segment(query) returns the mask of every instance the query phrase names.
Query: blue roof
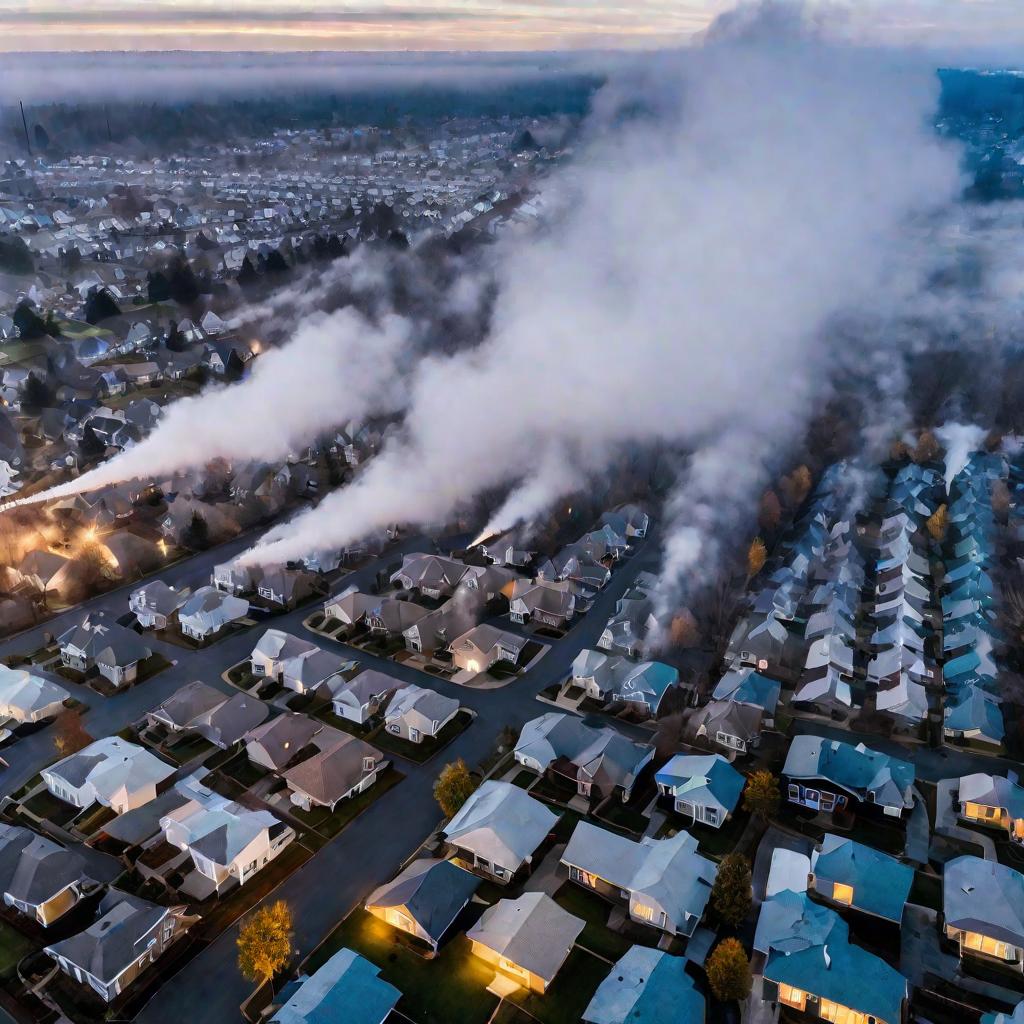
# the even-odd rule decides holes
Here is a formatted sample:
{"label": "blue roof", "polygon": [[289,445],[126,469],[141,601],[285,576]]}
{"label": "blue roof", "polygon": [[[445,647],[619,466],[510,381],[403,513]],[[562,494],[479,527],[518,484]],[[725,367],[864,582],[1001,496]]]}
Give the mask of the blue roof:
{"label": "blue roof", "polygon": [[344,948],[336,953],[310,977],[305,977],[271,1019],[273,1024],[336,1024],[340,1021],[350,1024],[382,1024],[402,996],[398,989],[379,978],[379,968],[351,950]]}
{"label": "blue roof", "polygon": [[977,730],[985,737],[1000,743],[1005,735],[1005,727],[1001,709],[997,701],[989,694],[977,687],[965,685],[947,700],[945,712],[944,727],[950,730],[967,732]]}
{"label": "blue roof", "polygon": [[[717,687],[714,695],[716,699],[728,699],[739,702],[753,704],[762,708],[769,713],[774,713],[778,703],[782,684],[775,680],[755,672],[750,672],[735,689],[720,696]],[[722,677],[724,682],[728,677]]]}
{"label": "blue roof", "polygon": [[705,1001],[684,969],[685,960],[656,949],[633,945],[618,962],[598,988],[583,1015],[583,1020],[589,1024],[660,1024],[670,1021],[683,1021],[687,1024],[703,1024],[705,1017]]}
{"label": "blue roof", "polygon": [[[888,855],[852,840],[827,833],[823,838],[821,850],[812,861],[812,869],[817,882],[826,881],[847,884],[853,888],[852,907],[897,923],[901,921],[904,909],[914,878],[914,870]],[[818,891],[831,898],[831,891],[816,884]]]}
{"label": "blue roof", "polygon": [[655,775],[656,782],[671,788],[679,795],[690,793],[699,802],[699,792],[706,788],[719,803],[730,811],[735,808],[747,779],[720,754],[706,755],[675,755]]}
{"label": "blue roof", "polygon": [[908,991],[907,979],[883,960],[859,947],[840,940],[833,934],[828,943],[787,954],[776,951],[770,953],[764,972],[764,978],[779,983],[785,983],[822,998],[828,999],[889,1024],[898,1024],[902,1017],[902,1005]]}

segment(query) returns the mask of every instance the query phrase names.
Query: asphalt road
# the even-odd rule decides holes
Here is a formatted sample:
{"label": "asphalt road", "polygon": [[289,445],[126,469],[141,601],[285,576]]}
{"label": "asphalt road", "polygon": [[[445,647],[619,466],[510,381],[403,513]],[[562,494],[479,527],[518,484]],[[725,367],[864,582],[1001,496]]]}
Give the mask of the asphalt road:
{"label": "asphalt road", "polygon": [[[424,766],[395,760],[405,777],[283,883],[268,899],[284,898],[291,904],[295,923],[295,948],[300,958],[318,944],[349,911],[375,887],[390,878],[440,823],[440,815],[431,790],[441,766],[460,757],[473,767],[490,754],[499,733],[506,725],[517,729],[545,709],[533,699],[544,688],[565,677],[578,651],[595,644],[618,599],[640,571],[658,569],[659,551],[656,536],[651,536],[618,568],[588,614],[559,641],[544,640],[551,647],[529,671],[502,689],[471,690],[319,636],[310,636],[324,648],[456,698],[478,715],[470,727]],[[175,664],[129,691],[107,699],[84,687],[71,686],[75,696],[90,706],[84,724],[93,737],[108,736],[135,721],[194,678],[232,693],[220,674],[249,655],[262,630],[271,626],[301,635],[306,632],[300,623],[310,614],[309,606],[271,619],[198,652],[150,640],[149,644]],[[198,955],[158,991],[136,1019],[149,1024],[187,1020],[192,1024],[221,1024],[238,1018],[238,1007],[252,989],[236,970],[236,927],[232,927]],[[102,610],[115,617],[125,614],[132,584],[98,597],[0,645],[0,655],[36,650],[47,633],[55,635],[79,621],[86,611]],[[11,766],[0,775],[0,795],[11,793],[56,757],[51,727],[19,740],[6,754]],[[208,583],[213,565],[227,560],[252,542],[247,535],[170,567],[160,576],[170,585],[195,588]],[[425,537],[413,537],[387,552],[385,556],[339,581],[334,590],[370,584],[377,571],[411,550],[432,550]]]}

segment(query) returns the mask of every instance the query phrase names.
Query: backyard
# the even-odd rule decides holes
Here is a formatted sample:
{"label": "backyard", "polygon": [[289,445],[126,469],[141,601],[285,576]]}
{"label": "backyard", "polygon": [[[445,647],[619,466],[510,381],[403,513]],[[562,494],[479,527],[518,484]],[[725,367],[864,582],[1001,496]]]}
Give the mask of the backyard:
{"label": "backyard", "polygon": [[417,763],[424,763],[467,728],[473,720],[473,716],[467,709],[460,709],[452,720],[435,737],[425,737],[421,743],[413,743],[408,740],[392,735],[382,730],[373,737],[372,742],[382,749]]}

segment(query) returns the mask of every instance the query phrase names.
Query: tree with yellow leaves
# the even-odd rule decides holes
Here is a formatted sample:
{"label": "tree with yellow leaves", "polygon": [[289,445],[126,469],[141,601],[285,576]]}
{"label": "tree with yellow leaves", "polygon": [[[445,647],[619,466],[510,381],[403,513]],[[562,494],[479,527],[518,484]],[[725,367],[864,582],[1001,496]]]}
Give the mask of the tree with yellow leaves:
{"label": "tree with yellow leaves", "polygon": [[781,801],[780,783],[774,774],[766,769],[760,769],[751,773],[746,784],[743,803],[744,809],[763,820],[772,817],[777,811]]}
{"label": "tree with yellow leaves", "polygon": [[935,541],[941,543],[944,538],[948,528],[948,509],[946,504],[942,504],[936,510],[926,521],[926,527],[929,533]]}
{"label": "tree with yellow leaves", "polygon": [[794,509],[802,504],[810,492],[813,482],[811,472],[807,465],[801,464],[792,473],[782,479],[781,486],[789,506]]}
{"label": "tree with yellow leaves", "polygon": [[767,559],[767,550],[763,540],[759,537],[755,537],[748,550],[747,558],[748,576],[752,578],[760,572],[764,565]]}
{"label": "tree with yellow leaves", "polygon": [[752,983],[750,964],[743,946],[737,938],[726,938],[717,945],[708,959],[706,966],[706,972],[709,984],[714,995],[721,1003],[745,999],[751,991]]}
{"label": "tree with yellow leaves", "polygon": [[436,781],[433,790],[434,796],[445,815],[450,819],[458,812],[475,790],[477,785],[463,759],[445,765]]}
{"label": "tree with yellow leaves", "polygon": [[241,925],[237,941],[239,970],[247,980],[261,985],[269,981],[287,965],[292,953],[292,915],[288,904],[281,899],[271,904],[261,907]]}
{"label": "tree with yellow leaves", "polygon": [[937,439],[931,431],[923,430],[919,436],[913,455],[914,463],[923,464],[933,462],[938,458],[941,448]]}
{"label": "tree with yellow leaves", "polygon": [[669,631],[671,647],[677,649],[691,649],[699,644],[700,636],[699,628],[693,613],[687,608],[683,608],[672,618]]}

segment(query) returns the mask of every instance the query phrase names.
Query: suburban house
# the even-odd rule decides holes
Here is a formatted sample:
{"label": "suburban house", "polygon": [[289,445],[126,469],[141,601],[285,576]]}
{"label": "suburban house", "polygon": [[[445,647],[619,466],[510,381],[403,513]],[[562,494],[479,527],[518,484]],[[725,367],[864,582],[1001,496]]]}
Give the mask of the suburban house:
{"label": "suburban house", "polygon": [[366,617],[380,602],[381,598],[375,595],[363,593],[356,590],[352,590],[326,600],[324,606],[324,614],[325,620],[333,619],[345,626],[359,625],[365,621]]}
{"label": "suburban house", "polygon": [[576,611],[576,599],[569,582],[556,582],[517,580],[510,594],[510,618],[517,623],[533,622],[557,629],[566,629]]}
{"label": "suburban house", "polygon": [[408,650],[430,656],[448,649],[453,640],[469,631],[478,622],[485,600],[483,594],[473,588],[460,585],[454,596],[437,609],[429,611],[412,625],[403,631],[403,639]]}
{"label": "suburban house", "polygon": [[601,525],[610,527],[616,535],[630,539],[641,539],[645,537],[650,523],[649,514],[635,504],[625,504],[616,509],[604,512],[599,521]]}
{"label": "suburban house", "polygon": [[380,751],[355,737],[325,726],[310,741],[315,751],[312,755],[285,769],[281,773],[291,792],[291,803],[308,811],[315,806],[326,807],[333,811],[338,803],[365,791],[375,783],[379,775],[388,765]]}
{"label": "suburban house", "polygon": [[692,936],[704,913],[717,872],[717,864],[697,853],[697,839],[685,831],[659,841],[646,836],[637,842],[580,820],[562,855],[561,863],[568,868],[571,880],[612,900],[626,899],[630,918],[673,935]]}
{"label": "suburban house", "polygon": [[792,740],[783,769],[788,801],[813,810],[827,812],[876,806],[887,816],[900,817],[913,806],[912,790],[916,771],[912,764],[869,749],[863,744],[854,745],[810,735],[798,735]]}
{"label": "suburban house", "polygon": [[151,656],[152,652],[140,639],[137,634],[113,621],[108,621],[102,613],[90,613],[80,624],[69,629],[58,638],[62,664],[83,674],[95,667],[114,687],[129,684],[136,680],[139,664]]}
{"label": "suburban house", "polygon": [[334,654],[329,653],[319,648],[315,648],[285,662],[281,674],[281,681],[285,687],[300,694],[314,693],[326,686],[329,692],[333,680],[353,667],[355,663],[350,660],[345,660]]}
{"label": "suburban house", "polygon": [[467,905],[481,883],[480,878],[448,860],[421,858],[412,861],[392,880],[374,891],[364,903],[364,908],[372,915],[426,944],[436,953],[444,936]]}
{"label": "suburban house", "polygon": [[315,575],[303,569],[276,568],[266,570],[257,587],[258,596],[270,604],[281,609],[293,609],[315,593],[317,580]]}
{"label": "suburban house", "polygon": [[249,604],[247,600],[226,593],[211,586],[200,588],[187,598],[178,611],[178,621],[183,634],[196,640],[207,640],[219,634],[231,624],[245,618],[249,613]]}
{"label": "suburban house", "polygon": [[444,829],[445,839],[474,869],[507,885],[520,869],[531,865],[533,855],[551,832],[559,818],[542,803],[511,783],[488,780],[475,791]]}
{"label": "suburban house", "polygon": [[227,749],[244,738],[249,733],[267,719],[271,709],[267,704],[252,695],[242,692],[236,692],[219,705],[196,716],[190,724],[189,728],[221,749]]}
{"label": "suburban house", "polygon": [[458,700],[446,697],[432,690],[410,684],[397,692],[390,702],[385,713],[385,728],[387,732],[414,743],[421,743],[426,737],[435,737],[456,717],[460,707]]}
{"label": "suburban house", "polygon": [[106,1002],[111,1002],[124,991],[177,940],[183,936],[198,918],[188,916],[183,906],[166,907],[153,904],[112,887],[102,898],[98,910],[100,916],[88,929],[72,937],[45,948],[44,952],[57,962],[61,970],[80,983],[88,985]]}
{"label": "suburban house", "polygon": [[330,687],[333,712],[340,717],[361,725],[375,717],[387,703],[388,696],[405,685],[399,680],[382,672],[372,669],[360,671],[352,680],[336,679]]}
{"label": "suburban house", "polygon": [[83,809],[98,803],[111,808],[119,814],[143,805],[156,797],[158,786],[176,773],[176,769],[142,747],[115,736],[110,736],[95,741],[83,749],[58,761],[40,773],[48,789],[55,797]]}
{"label": "suburban house", "polygon": [[973,957],[997,961],[1024,972],[1024,875],[1001,863],[972,856],[961,856],[946,862],[943,875],[943,921],[945,938],[957,944],[960,957]]}
{"label": "suburban house", "polygon": [[324,727],[306,715],[294,712],[287,712],[264,722],[251,730],[246,737],[246,755],[253,764],[278,773],[288,767],[311,742],[315,734]]}
{"label": "suburban house", "polygon": [[958,813],[963,820],[998,829],[1005,829],[1010,839],[1017,844],[1024,844],[1024,789],[1019,784],[1015,773],[1011,772],[1006,776],[995,776],[983,773],[977,773],[959,778]]}
{"label": "suburban house", "polygon": [[417,591],[425,597],[436,600],[451,597],[459,583],[469,571],[469,567],[457,560],[440,556],[422,553],[404,555],[402,567],[391,576],[390,582],[406,590]]}
{"label": "suburban house", "polygon": [[749,666],[731,669],[724,674],[712,692],[712,699],[718,701],[732,701],[759,706],[763,711],[763,724],[771,728],[774,724],[774,718],[781,690],[781,683],[756,671]]}
{"label": "suburban house", "polygon": [[251,654],[251,669],[254,675],[282,681],[286,665],[291,659],[320,650],[316,645],[277,629],[268,629],[260,639]]}
{"label": "suburban house", "polygon": [[284,986],[271,1002],[269,1024],[322,1024],[327,1021],[344,1021],[348,1024],[384,1024],[401,997],[398,989],[379,978],[380,969],[350,949],[343,948],[336,952],[311,976],[303,974],[295,981]]}
{"label": "suburban house", "polygon": [[688,1024],[703,1024],[705,1017],[705,1000],[685,970],[685,959],[645,946],[633,945],[617,962],[597,989],[583,1014],[584,1024],[625,1024],[632,1021],[644,1024],[674,1020]]}
{"label": "suburban house", "polygon": [[521,548],[518,543],[518,531],[513,530],[490,537],[478,545],[479,549],[490,562],[497,565],[510,565],[520,567],[524,566],[528,563],[535,553]]}
{"label": "suburban house", "polygon": [[502,661],[517,665],[521,654],[529,642],[527,639],[487,624],[482,624],[473,627],[451,642],[450,649],[454,666],[460,670],[476,673],[485,672],[497,662]]}
{"label": "suburban house", "polygon": [[179,689],[155,709],[147,713],[147,721],[151,727],[161,725],[173,733],[187,729],[200,715],[219,707],[228,700],[228,696],[219,690],[200,680],[195,680]]}
{"label": "suburban house", "polygon": [[547,894],[528,891],[515,900],[503,899],[487,909],[476,925],[466,933],[474,954],[530,991],[543,994],[564,965],[586,923],[562,908]]}
{"label": "suburban house", "polygon": [[17,726],[44,721],[54,717],[63,710],[65,701],[71,699],[68,691],[54,682],[23,669],[12,669],[0,664],[0,724]]}
{"label": "suburban house", "polygon": [[810,1018],[828,1021],[861,1022],[865,1024],[900,1024],[904,1020],[910,987],[905,977],[880,958],[849,942],[845,924],[837,918],[821,942],[810,943],[800,938],[770,950],[763,971],[762,996],[764,1000],[779,1003]]}
{"label": "suburban house", "polygon": [[831,903],[851,908],[897,924],[902,921],[903,913],[914,879],[914,869],[895,858],[847,838],[827,833],[811,855],[811,871],[808,881],[808,889]]}
{"label": "suburban house", "polygon": [[233,562],[215,565],[212,574],[212,583],[219,590],[236,595],[249,594],[255,592],[260,578],[262,578],[263,570],[259,567],[246,567]]}
{"label": "suburban house", "polygon": [[377,598],[372,608],[365,613],[365,622],[371,633],[390,636],[403,635],[427,616],[432,614],[428,609],[412,601],[384,597]]}
{"label": "suburban house", "polygon": [[189,590],[179,591],[160,580],[155,580],[131,592],[129,599],[129,608],[142,628],[161,630],[166,629],[170,619],[186,600],[189,594]]}
{"label": "suburban house", "polygon": [[575,715],[550,712],[525,723],[514,751],[515,761],[539,773],[550,771],[555,775],[570,780],[581,796],[602,798],[616,792],[624,802],[629,799],[638,776],[654,756],[654,746],[632,742],[611,727],[591,728]]}
{"label": "suburban house", "polygon": [[728,820],[737,805],[746,782],[745,777],[720,755],[687,755],[677,754],[655,773],[655,779],[659,794],[671,798],[675,812],[691,817],[693,821],[719,828]]}
{"label": "suburban house", "polygon": [[764,712],[760,706],[731,700],[712,700],[697,712],[693,719],[696,736],[729,751],[742,754],[748,752],[760,742]]}
{"label": "suburban house", "polygon": [[193,786],[194,797],[159,820],[167,843],[189,853],[197,871],[212,883],[213,891],[220,893],[236,884],[243,885],[263,867],[278,856],[295,837],[293,829],[266,810],[251,810],[201,786]]}
{"label": "suburban house", "polygon": [[0,823],[0,890],[5,904],[33,918],[40,926],[47,927],[74,907],[92,882],[85,876],[81,857],[49,839],[21,826]]}
{"label": "suburban house", "polygon": [[656,716],[665,696],[679,681],[678,669],[663,663],[654,661],[636,662],[620,656],[584,648],[574,659],[571,674],[573,684],[582,688],[591,699],[615,703],[628,703],[630,707],[649,716]]}

